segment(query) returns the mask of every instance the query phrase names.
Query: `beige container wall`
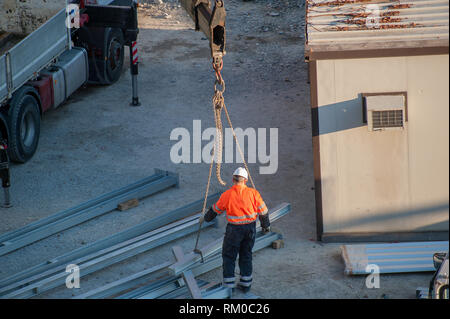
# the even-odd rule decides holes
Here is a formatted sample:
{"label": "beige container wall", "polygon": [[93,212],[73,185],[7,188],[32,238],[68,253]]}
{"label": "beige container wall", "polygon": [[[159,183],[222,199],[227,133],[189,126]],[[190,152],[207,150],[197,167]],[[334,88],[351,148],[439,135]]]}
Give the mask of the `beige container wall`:
{"label": "beige container wall", "polygon": [[[317,60],[317,79],[321,169],[322,185],[323,233],[419,231],[435,231],[448,230],[449,171],[449,92],[448,55],[330,60]],[[408,121],[404,129],[369,132],[362,119],[362,93],[380,93],[385,92],[407,92],[408,106]]]}
{"label": "beige container wall", "polygon": [[66,1],[64,0],[0,0],[0,31],[25,35],[30,33],[45,22],[57,12],[65,7]]}

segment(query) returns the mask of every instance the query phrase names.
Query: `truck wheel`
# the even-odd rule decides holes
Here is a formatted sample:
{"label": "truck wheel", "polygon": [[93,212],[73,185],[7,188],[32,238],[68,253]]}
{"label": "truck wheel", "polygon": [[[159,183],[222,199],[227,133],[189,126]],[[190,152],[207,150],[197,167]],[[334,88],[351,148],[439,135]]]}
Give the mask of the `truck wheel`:
{"label": "truck wheel", "polygon": [[107,57],[106,66],[106,72],[108,79],[109,83],[113,83],[117,81],[120,77],[122,70],[124,59],[124,40],[122,32],[120,29],[111,29],[106,38],[106,53]]}
{"label": "truck wheel", "polygon": [[24,93],[26,94],[21,94],[12,100],[10,112],[10,123],[9,154],[12,161],[24,163],[30,159],[34,154],[37,148],[40,134],[40,111],[38,102],[34,96]]}

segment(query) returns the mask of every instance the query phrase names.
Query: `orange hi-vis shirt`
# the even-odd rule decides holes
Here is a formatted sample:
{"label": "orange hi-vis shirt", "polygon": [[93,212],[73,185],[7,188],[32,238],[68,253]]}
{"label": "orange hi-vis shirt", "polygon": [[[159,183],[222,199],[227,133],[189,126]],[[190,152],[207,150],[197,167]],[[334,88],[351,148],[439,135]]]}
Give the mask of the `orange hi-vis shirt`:
{"label": "orange hi-vis shirt", "polygon": [[261,197],[260,193],[256,190],[243,185],[233,185],[230,189],[223,193],[217,203],[214,204],[212,208],[218,215],[225,213],[228,222],[232,224],[248,224],[254,222],[258,216],[258,214],[266,214],[268,210],[266,205]]}

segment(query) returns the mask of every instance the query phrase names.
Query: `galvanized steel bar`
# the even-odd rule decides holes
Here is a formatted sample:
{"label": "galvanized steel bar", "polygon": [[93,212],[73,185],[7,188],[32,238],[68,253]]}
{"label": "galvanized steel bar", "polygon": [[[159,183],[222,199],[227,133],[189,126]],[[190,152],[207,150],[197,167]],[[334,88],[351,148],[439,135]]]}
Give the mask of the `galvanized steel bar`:
{"label": "galvanized steel bar", "polygon": [[217,288],[210,290],[212,291],[207,291],[202,294],[203,299],[226,299],[231,298],[232,294],[232,292],[230,288],[224,287],[222,286]]}
{"label": "galvanized steel bar", "polygon": [[[178,299],[176,298],[190,299],[191,297],[187,286],[182,286],[167,293],[162,295],[156,299]],[[196,283],[200,289],[202,289],[209,284],[208,283],[208,282],[198,279],[197,278]],[[155,299],[155,298],[148,297],[144,296],[142,296],[137,299]]]}
{"label": "galvanized steel bar", "polygon": [[166,268],[171,265],[171,262],[166,262],[166,263],[153,267],[116,281],[85,293],[74,297],[73,299],[100,299],[110,297],[128,289],[135,287],[145,282],[147,282],[157,279],[153,277],[158,275],[162,271]]}

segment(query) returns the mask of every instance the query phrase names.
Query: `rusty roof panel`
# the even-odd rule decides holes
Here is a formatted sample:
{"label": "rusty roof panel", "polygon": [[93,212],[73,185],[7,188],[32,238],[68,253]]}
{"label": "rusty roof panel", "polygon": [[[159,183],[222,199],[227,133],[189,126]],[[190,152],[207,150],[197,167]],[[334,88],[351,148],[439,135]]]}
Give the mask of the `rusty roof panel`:
{"label": "rusty roof panel", "polygon": [[449,0],[405,0],[400,1],[378,0],[307,0],[306,13],[307,24],[306,29],[306,51],[359,50],[370,49],[422,47],[433,46],[448,46],[449,36]]}

